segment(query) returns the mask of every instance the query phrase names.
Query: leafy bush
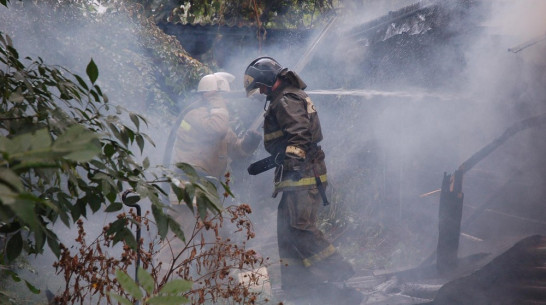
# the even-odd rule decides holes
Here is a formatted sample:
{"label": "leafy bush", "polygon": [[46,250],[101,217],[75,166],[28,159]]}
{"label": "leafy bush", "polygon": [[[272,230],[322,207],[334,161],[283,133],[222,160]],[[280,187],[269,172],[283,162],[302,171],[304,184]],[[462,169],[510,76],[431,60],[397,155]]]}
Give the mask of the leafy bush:
{"label": "leafy bush", "polygon": [[[110,256],[106,250],[110,248],[114,242],[114,236],[110,233],[113,224],[108,224],[98,237],[88,236],[84,227],[84,221],[80,219],[77,223],[78,229],[77,246],[73,253],[67,246],[61,245],[62,253],[59,259],[54,265],[58,274],[62,275],[66,284],[64,290],[50,300],[57,304],[78,304],[82,303],[133,304],[138,301],[142,304],[181,304],[189,302],[193,304],[259,304],[260,286],[267,278],[256,270],[269,262],[254,251],[245,247],[245,241],[255,236],[248,215],[251,211],[248,205],[242,204],[225,208],[222,213],[208,216],[204,219],[194,218],[194,226],[181,247],[171,247],[178,240],[152,238],[145,249],[141,239],[137,251],[124,242],[123,253],[118,257]],[[131,210],[129,214],[118,214],[118,220],[128,225],[131,218],[136,229],[143,228],[149,232],[153,223],[148,214],[140,217]],[[221,233],[229,223],[235,224],[228,237]],[[130,277],[128,268],[132,266],[138,267],[134,279]],[[193,218],[187,214],[185,221],[191,223]],[[89,237],[93,242],[87,244]]]}
{"label": "leafy bush", "polygon": [[[55,255],[60,256],[61,250],[56,233],[49,228],[59,219],[67,226],[88,213],[103,209],[107,212],[119,211],[123,207],[119,194],[125,190],[132,189],[142,198],[150,201],[159,236],[165,237],[170,228],[182,239],[183,234],[178,224],[165,214],[160,197],[166,195],[159,184],[172,182],[175,177],[172,173],[151,174],[150,163],[146,157],[139,163],[132,152],[154,142],[140,129],[147,123],[145,117],[109,103],[108,98],[96,83],[99,73],[97,65],[91,59],[86,70],[88,81],[66,69],[45,64],[41,58],[34,60],[27,57],[23,63],[9,36],[0,33],[0,204],[0,231],[3,235],[0,255],[3,272],[14,272],[8,267],[23,251],[29,254],[41,254],[46,243]],[[170,183],[179,200],[190,202],[195,198],[201,215],[208,209],[218,211],[219,200],[216,189],[212,183],[200,180],[189,165],[181,164],[182,168],[190,172],[190,179],[183,187]],[[137,245],[135,238],[125,226],[117,226],[113,234],[116,242],[123,241],[133,248]],[[123,121],[131,122],[130,126]]]}

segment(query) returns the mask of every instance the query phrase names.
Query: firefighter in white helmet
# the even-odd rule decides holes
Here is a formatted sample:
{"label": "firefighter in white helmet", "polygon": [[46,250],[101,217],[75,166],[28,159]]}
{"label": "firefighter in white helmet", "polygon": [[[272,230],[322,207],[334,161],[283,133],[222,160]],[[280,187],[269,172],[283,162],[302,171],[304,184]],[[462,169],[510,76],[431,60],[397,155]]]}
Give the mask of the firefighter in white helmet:
{"label": "firefighter in white helmet", "polygon": [[197,169],[208,176],[212,176],[220,180],[225,174],[230,161],[235,158],[247,157],[253,153],[261,141],[261,134],[256,131],[248,131],[244,137],[238,137],[231,128],[229,124],[230,118],[222,92],[230,92],[230,83],[235,77],[231,74],[224,72],[219,72],[202,77],[198,85],[197,92],[201,94],[202,103],[199,107],[188,112],[184,117],[179,127],[174,147],[173,163],[184,162],[191,164]]}
{"label": "firefighter in white helmet", "polygon": [[[234,76],[224,71],[212,74],[206,75],[200,80],[197,90],[199,97],[196,107],[185,114],[176,133],[171,164],[182,162],[190,164],[203,176],[211,176],[221,181],[227,170],[230,161],[235,158],[243,158],[249,156],[255,151],[261,140],[261,134],[256,131],[249,131],[242,137],[238,137],[231,128],[229,123],[230,116],[222,93],[230,91],[230,82],[234,80]],[[180,204],[171,193],[171,205],[168,213],[180,224],[184,234],[191,234],[197,218],[185,204]],[[173,234],[169,234],[161,247],[158,258],[162,265],[163,272],[168,268],[174,257],[183,251],[185,244]],[[206,230],[203,236],[209,242],[215,240],[214,232]]]}

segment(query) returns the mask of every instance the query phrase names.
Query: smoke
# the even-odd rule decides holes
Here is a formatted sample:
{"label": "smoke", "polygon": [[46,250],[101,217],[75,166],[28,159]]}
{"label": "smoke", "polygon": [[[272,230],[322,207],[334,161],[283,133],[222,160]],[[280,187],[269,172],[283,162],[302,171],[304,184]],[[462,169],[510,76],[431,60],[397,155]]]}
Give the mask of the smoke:
{"label": "smoke", "polygon": [[[108,97],[112,106],[120,106],[145,116],[150,121],[148,130],[142,123],[142,131],[150,135],[157,146],[147,145],[145,152],[140,156],[139,149],[135,147],[135,158],[140,159],[149,156],[153,164],[160,164],[165,139],[164,122],[171,117],[160,118],[158,114],[165,113],[164,109],[155,109],[151,112],[148,106],[151,100],[165,98],[158,94],[158,88],[165,85],[157,82],[152,78],[156,63],[150,61],[148,52],[142,46],[139,36],[142,30],[130,17],[123,13],[99,15],[94,18],[87,18],[67,8],[52,7],[45,4],[33,4],[17,1],[11,1],[7,8],[0,6],[0,30],[11,37],[23,63],[29,64],[24,58],[28,56],[36,60],[40,57],[45,63],[63,67],[87,79],[85,69],[91,58],[99,68],[99,77],[97,83]],[[43,291],[49,289],[55,292],[63,287],[62,274],[57,276],[52,266],[55,258],[47,248],[44,254],[30,259],[34,274],[24,273],[23,276]],[[93,239],[99,235],[105,225],[115,220],[116,215],[112,213],[98,213],[91,215],[90,210],[85,225],[87,237]],[[56,223],[54,229],[58,234],[60,241],[73,251],[74,240],[77,236],[77,228],[73,227],[68,229],[61,223]],[[111,255],[121,254],[121,245],[109,250]],[[132,126],[128,117],[122,117],[127,125]],[[37,304],[42,296],[33,296]],[[37,278],[48,280],[33,281]],[[151,237],[142,236],[146,239]]]}
{"label": "smoke", "polygon": [[[543,1],[489,1],[466,3],[452,1],[435,7],[441,11],[423,9],[416,13],[417,19],[397,19],[366,32],[360,19],[347,21],[323,48],[302,75],[310,90],[338,88],[369,90],[385,90],[386,94],[399,91],[419,93],[424,91],[453,98],[449,101],[433,98],[383,98],[359,99],[348,95],[314,96],[325,131],[324,142],[330,173],[339,193],[360,193],[347,204],[362,208],[363,217],[389,219],[392,226],[403,226],[419,234],[411,237],[413,242],[424,241],[427,246],[413,258],[419,260],[435,249],[438,196],[419,197],[419,195],[439,188],[443,172],[452,172],[467,158],[501,134],[513,123],[544,111],[545,42],[541,41],[517,53],[508,52],[509,49],[546,33]],[[543,177],[540,155],[545,146],[542,140],[537,141],[540,131],[529,130],[516,135],[465,176],[465,218],[490,198],[501,193],[504,186],[516,191],[520,190],[512,180],[523,179],[529,183],[531,177]],[[516,215],[533,215],[531,211],[513,206],[514,202],[505,199],[495,207]],[[507,234],[528,234],[537,229],[533,226],[515,231],[508,223],[521,227],[516,219],[508,217],[502,230]],[[497,217],[485,214],[481,228],[495,228],[502,226]],[[480,229],[478,236],[493,244],[502,242],[486,229]],[[462,255],[471,252],[476,245],[464,242]],[[537,203],[540,197],[536,193],[520,199]],[[383,9],[373,14],[366,10],[365,15],[390,17]],[[386,36],[388,28],[402,29],[396,35]],[[537,211],[537,206],[529,203],[525,207]],[[405,261],[398,267],[407,267],[410,262]],[[426,6],[435,2],[422,2]]]}
{"label": "smoke", "polygon": [[[416,265],[436,248],[439,193],[423,197],[419,195],[439,189],[444,171],[450,173],[475,152],[503,133],[514,122],[545,111],[546,85],[546,41],[542,40],[516,53],[507,50],[546,34],[546,3],[540,0],[496,1],[421,1],[422,6],[410,8],[408,12],[418,11],[413,18],[388,20],[398,10],[416,1],[349,1],[332,30],[318,46],[306,67],[300,72],[317,107],[325,138],[321,144],[326,153],[331,201],[347,206],[363,223],[349,223],[348,233],[369,240],[367,252],[373,252],[372,234],[382,233],[387,242],[381,246],[384,267],[407,267]],[[139,27],[123,15],[106,16],[99,22],[58,18],[55,11],[44,9],[37,11],[17,9],[14,1],[9,9],[0,8],[0,28],[12,37],[20,54],[43,57],[45,61],[65,66],[81,75],[91,57],[99,65],[101,86],[107,95],[133,111],[150,114],[146,104],[161,85],[139,71],[154,70],[153,63],[137,42]],[[545,228],[541,225],[526,226],[522,219],[536,219],[545,213],[538,210],[545,174],[542,155],[546,148],[542,127],[517,134],[468,173],[464,178],[465,206],[463,218],[468,217],[482,204],[494,202],[490,208],[498,212],[517,215],[521,219],[487,212],[463,232],[486,241],[481,244],[462,237],[460,257],[502,243],[502,238],[511,235],[523,236]],[[271,198],[273,177],[271,172],[251,177],[246,174],[248,163],[268,156],[261,146],[252,159],[231,162],[235,201],[251,203],[258,241],[249,243],[274,259],[276,255],[275,235],[277,198]],[[242,90],[242,74],[252,59],[263,55],[272,56],[287,68],[293,68],[311,43],[320,34],[319,30],[296,42],[263,45],[261,50],[255,46],[238,49],[225,58],[220,69],[236,75],[233,90]],[[263,112],[263,102],[244,98],[242,93],[228,105],[241,119],[241,131]],[[150,137],[158,144],[144,154],[152,156],[152,163],[159,164],[165,147],[166,133],[159,117],[151,117]],[[362,258],[363,252],[343,253],[355,261]],[[335,94],[311,94],[315,91],[336,89]],[[520,199],[508,197],[505,192],[518,193]],[[352,94],[359,90],[369,94],[364,97]],[[374,21],[380,20],[372,30],[365,32]],[[394,238],[396,234],[407,238],[401,241]]]}
{"label": "smoke", "polygon": [[[380,2],[359,6],[347,6],[332,31],[317,48],[307,66],[300,72],[318,109],[325,138],[321,144],[327,155],[331,195],[358,214],[365,224],[355,224],[350,233],[362,236],[375,223],[382,223],[384,235],[395,230],[399,236],[409,232],[405,241],[389,241],[399,245],[398,251],[415,251],[410,254],[396,256],[397,245],[383,250],[392,252],[386,267],[407,267],[416,265],[436,248],[439,192],[425,197],[420,195],[439,189],[444,172],[451,173],[470,156],[502,134],[513,123],[545,111],[545,41],[540,41],[516,53],[507,50],[546,33],[543,1],[422,1],[415,5],[412,1],[392,3]],[[467,227],[461,242],[461,256],[485,249],[493,251],[505,242],[495,232],[502,228],[503,235],[524,236],[535,232],[537,226],[524,224],[533,222],[539,214],[540,191],[521,193],[525,206],[506,197],[504,191],[521,192],[521,180],[533,185],[543,180],[544,174],[540,155],[545,148],[538,129],[518,133],[464,176],[465,205],[463,220],[473,214],[479,206],[488,203],[494,198],[505,198]],[[272,46],[254,56],[269,55],[277,59],[291,69],[303,55],[305,48],[296,53]],[[251,177],[255,192],[247,196],[251,203],[268,191],[256,181],[271,184],[271,177]],[[241,73],[253,56],[234,57],[228,66],[234,74]],[[309,46],[319,34],[318,29],[306,42]],[[513,214],[505,219],[498,221],[498,213]],[[345,253],[356,259],[363,253]],[[264,208],[276,202],[268,199]],[[473,236],[485,240],[479,244]],[[424,245],[415,250],[415,243]]]}

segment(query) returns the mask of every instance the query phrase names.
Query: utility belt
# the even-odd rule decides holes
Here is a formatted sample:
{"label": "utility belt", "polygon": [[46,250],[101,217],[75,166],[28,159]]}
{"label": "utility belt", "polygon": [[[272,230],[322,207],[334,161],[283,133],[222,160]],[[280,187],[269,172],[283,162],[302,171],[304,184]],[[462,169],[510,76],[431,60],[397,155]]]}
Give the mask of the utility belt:
{"label": "utility belt", "polygon": [[[326,174],[320,175],[317,170],[317,160],[325,157],[319,145],[313,144],[306,152],[306,159],[312,169],[313,177],[302,177],[298,172],[288,172],[289,176],[285,176],[283,163],[286,156],[284,152],[277,153],[261,160],[254,162],[246,169],[250,175],[256,175],[277,167],[275,183],[276,189],[287,187],[298,187],[316,185],[319,191],[325,206],[329,204],[325,192],[325,188],[322,182],[326,182]],[[274,193],[276,196],[277,190]]]}
{"label": "utility belt", "polygon": [[[285,150],[282,151],[260,160],[253,163],[246,169],[250,175],[257,175],[274,168],[282,166],[285,158],[286,157]],[[315,143],[313,143],[306,153],[307,158],[311,160],[318,158],[318,151],[322,152],[321,147]]]}

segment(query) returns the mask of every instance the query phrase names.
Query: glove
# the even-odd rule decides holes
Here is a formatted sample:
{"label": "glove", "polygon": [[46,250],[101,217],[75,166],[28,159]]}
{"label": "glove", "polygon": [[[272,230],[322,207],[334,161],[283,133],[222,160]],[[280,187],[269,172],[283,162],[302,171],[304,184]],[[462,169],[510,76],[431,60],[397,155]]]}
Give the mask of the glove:
{"label": "glove", "polygon": [[302,178],[302,172],[304,168],[305,160],[300,158],[293,157],[289,155],[286,155],[283,164],[284,173],[289,176],[294,180],[298,180]]}
{"label": "glove", "polygon": [[255,130],[250,130],[245,133],[245,135],[243,139],[242,146],[245,151],[249,153],[251,153],[255,151],[261,141],[262,138],[261,133]]}

